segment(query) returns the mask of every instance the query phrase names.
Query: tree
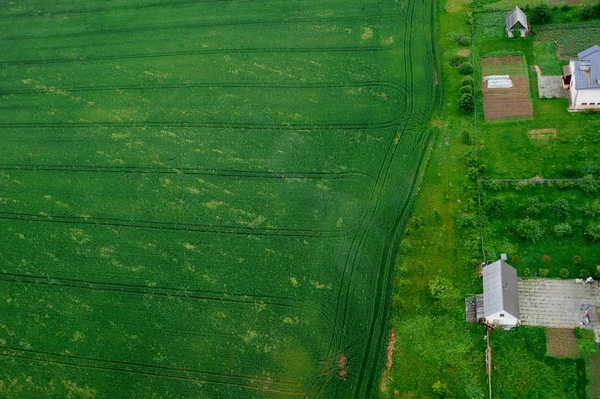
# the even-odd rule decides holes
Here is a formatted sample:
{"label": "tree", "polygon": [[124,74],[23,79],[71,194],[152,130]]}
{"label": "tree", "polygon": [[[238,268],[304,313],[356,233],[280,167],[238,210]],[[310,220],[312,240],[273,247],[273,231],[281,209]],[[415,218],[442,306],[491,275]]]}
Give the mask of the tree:
{"label": "tree", "polygon": [[513,38],[521,38],[521,32],[519,28],[517,27],[515,27],[512,31]]}
{"label": "tree", "polygon": [[534,217],[540,214],[542,210],[542,203],[538,197],[526,197],[521,206],[521,207],[526,215],[530,217]]}
{"label": "tree", "polygon": [[472,141],[470,133],[466,130],[463,130],[461,136],[461,140],[462,144],[467,145],[472,145]]}
{"label": "tree", "polygon": [[590,223],[587,227],[586,226],[585,233],[588,238],[594,242],[600,241],[600,225],[599,221],[594,223]]}
{"label": "tree", "polygon": [[434,398],[441,399],[445,398],[449,396],[450,392],[446,384],[438,380],[438,381],[433,384],[432,387],[433,394]]}
{"label": "tree", "polygon": [[516,232],[518,236],[522,239],[531,241],[535,243],[541,239],[544,235],[544,231],[539,221],[527,217],[520,221],[516,227]]}
{"label": "tree", "polygon": [[468,112],[472,112],[474,108],[474,99],[472,94],[471,94],[466,93],[462,94],[459,100],[459,108],[463,111]]}
{"label": "tree", "polygon": [[572,228],[569,223],[566,222],[555,225],[553,230],[556,237],[566,237],[570,236],[574,233],[573,232]]}
{"label": "tree", "polygon": [[459,72],[464,75],[469,75],[473,73],[473,66],[471,63],[467,62],[463,62],[458,68]]}
{"label": "tree", "polygon": [[569,210],[568,200],[564,199],[561,198],[552,203],[551,207],[553,215],[557,216],[558,217],[565,217]]}
{"label": "tree", "polygon": [[459,90],[460,94],[468,93],[469,94],[473,94],[473,90],[472,86],[468,85],[464,85],[466,86],[462,86]]}
{"label": "tree", "polygon": [[559,272],[559,274],[560,278],[564,279],[568,279],[569,275],[569,271],[565,268],[561,268]]}
{"label": "tree", "polygon": [[551,11],[549,7],[545,4],[541,4],[532,9],[529,16],[529,21],[533,24],[545,24],[551,22],[552,18]]}
{"label": "tree", "polygon": [[462,79],[461,84],[461,86],[465,86],[467,85],[472,86],[474,85],[474,81],[472,77],[470,76],[466,76]]}
{"label": "tree", "polygon": [[599,182],[593,175],[589,174],[580,179],[579,186],[587,193],[597,192],[599,188]]}

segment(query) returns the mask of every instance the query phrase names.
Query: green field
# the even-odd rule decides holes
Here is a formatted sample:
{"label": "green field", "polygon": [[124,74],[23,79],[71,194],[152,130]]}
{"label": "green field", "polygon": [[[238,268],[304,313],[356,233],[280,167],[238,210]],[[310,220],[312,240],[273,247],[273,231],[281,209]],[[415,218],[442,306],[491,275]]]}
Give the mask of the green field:
{"label": "green field", "polygon": [[438,103],[432,3],[357,0],[353,1],[138,1],[87,2],[82,0],[2,2],[0,34],[0,239],[0,398],[131,398],[370,397],[376,394],[385,362],[395,259],[400,232],[406,222],[431,137],[430,118]]}

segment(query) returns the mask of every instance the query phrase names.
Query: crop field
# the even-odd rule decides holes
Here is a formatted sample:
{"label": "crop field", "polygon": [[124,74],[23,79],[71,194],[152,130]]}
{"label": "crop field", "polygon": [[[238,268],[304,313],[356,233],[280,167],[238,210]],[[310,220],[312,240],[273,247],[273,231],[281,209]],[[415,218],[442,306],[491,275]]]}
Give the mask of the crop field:
{"label": "crop field", "polygon": [[566,24],[555,24],[543,25],[538,28],[536,32],[536,40],[556,43],[558,56],[567,61],[571,57],[577,57],[577,53],[597,44],[600,33],[600,22],[582,22]]}
{"label": "crop field", "polygon": [[116,0],[107,2],[0,1],[0,138],[0,398],[118,398],[373,397],[385,364],[394,262],[401,228],[405,225],[430,140],[429,120],[438,100],[434,67],[432,3],[328,0],[323,2],[183,0],[161,2]]}
{"label": "crop field", "polygon": [[530,100],[529,102],[528,82],[524,71],[521,57],[515,56],[508,56],[506,57],[487,57],[482,59],[481,67],[483,76],[494,75],[509,75],[513,83],[513,87],[504,89],[496,88],[489,89],[486,84],[482,84],[482,88],[484,100],[484,110],[486,120],[518,118],[529,118],[533,116]]}

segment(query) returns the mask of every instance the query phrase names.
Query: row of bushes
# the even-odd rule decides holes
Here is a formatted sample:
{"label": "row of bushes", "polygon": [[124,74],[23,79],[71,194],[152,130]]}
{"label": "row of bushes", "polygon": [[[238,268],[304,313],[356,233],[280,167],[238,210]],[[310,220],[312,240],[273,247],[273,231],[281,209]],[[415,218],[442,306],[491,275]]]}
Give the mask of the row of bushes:
{"label": "row of bushes", "polygon": [[[538,25],[550,23],[556,17],[560,17],[559,14],[563,14],[571,10],[570,6],[566,4],[559,7],[556,6],[551,8],[545,4],[542,4],[530,9],[526,6],[525,11],[531,24]],[[600,18],[600,3],[593,5],[584,5],[580,7],[577,17],[581,20],[588,20]]]}
{"label": "row of bushes", "polygon": [[[571,208],[567,199],[561,198],[549,204],[541,201],[539,197],[534,196],[523,199],[519,205],[519,209],[524,216],[535,218],[547,213],[551,214],[552,218],[557,220],[564,219],[570,213]],[[499,217],[503,214],[505,207],[504,201],[496,196],[485,200],[484,209],[489,217]],[[584,217],[588,219],[600,216],[600,198],[595,200],[586,202],[583,206],[577,209]]]}
{"label": "row of bushes", "polygon": [[[541,221],[527,217],[518,222],[514,228],[515,234],[520,238],[535,243],[545,237],[546,233]],[[593,242],[597,242],[600,241],[600,223],[596,222],[591,222],[584,226],[582,221],[576,221],[574,227],[583,228],[584,234],[587,238]],[[552,230],[554,235],[559,238],[562,238],[572,236],[574,232],[573,228],[568,222],[563,222],[555,225]]]}
{"label": "row of bushes", "polygon": [[464,75],[468,75],[463,78],[461,83],[461,87],[459,90],[460,97],[459,102],[459,109],[467,113],[473,112],[474,108],[474,79],[470,76],[473,72],[473,65],[468,62],[463,62],[458,68],[459,72]]}
{"label": "row of bushes", "polygon": [[588,174],[580,179],[566,180],[550,180],[546,182],[542,181],[537,181],[532,179],[514,180],[505,181],[501,180],[487,180],[483,182],[483,184],[487,190],[499,191],[509,189],[520,190],[526,188],[534,187],[542,185],[546,185],[549,187],[556,187],[561,189],[568,188],[579,188],[588,193],[596,193],[600,191],[600,181],[595,175]]}
{"label": "row of bushes", "polygon": [[[536,276],[543,277],[550,277],[550,270],[546,268],[539,268]],[[559,277],[563,279],[567,279],[571,276],[569,270],[565,268],[561,268],[559,272]],[[585,269],[581,269],[579,273],[579,278],[583,279],[587,279],[590,275],[589,271]],[[523,277],[529,277],[533,274],[529,268],[525,268],[522,273]]]}

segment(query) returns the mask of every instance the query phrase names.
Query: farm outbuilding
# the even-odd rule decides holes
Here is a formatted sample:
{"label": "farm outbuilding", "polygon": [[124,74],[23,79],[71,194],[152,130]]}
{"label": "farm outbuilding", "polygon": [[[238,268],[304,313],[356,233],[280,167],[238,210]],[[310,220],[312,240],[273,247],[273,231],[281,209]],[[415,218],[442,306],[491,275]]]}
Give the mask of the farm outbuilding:
{"label": "farm outbuilding", "polygon": [[564,68],[563,82],[565,87],[569,89],[569,111],[575,111],[592,108],[600,108],[600,46],[595,45],[579,53],[577,59],[571,60],[568,66]]}
{"label": "farm outbuilding", "polygon": [[502,259],[491,264],[484,266],[482,271],[483,281],[483,294],[466,299],[466,307],[467,321],[484,323],[496,327],[500,327],[508,329],[518,326],[520,323],[520,314],[518,288],[518,279],[516,270]]}
{"label": "farm outbuilding", "polygon": [[529,29],[526,16],[524,12],[516,5],[515,8],[506,16],[505,23],[505,30],[507,37],[511,38],[514,37],[513,32],[515,29],[519,29],[521,37],[525,37],[529,33]]}

